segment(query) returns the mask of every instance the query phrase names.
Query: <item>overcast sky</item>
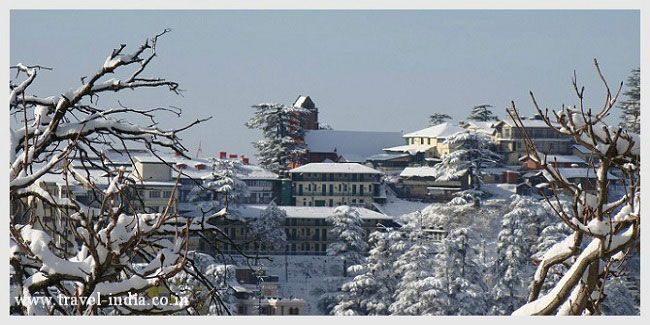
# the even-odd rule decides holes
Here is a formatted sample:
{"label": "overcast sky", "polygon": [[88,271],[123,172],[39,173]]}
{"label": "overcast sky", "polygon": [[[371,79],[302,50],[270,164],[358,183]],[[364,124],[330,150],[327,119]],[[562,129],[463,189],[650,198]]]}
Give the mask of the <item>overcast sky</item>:
{"label": "overcast sky", "polygon": [[[151,65],[147,75],[167,78],[178,82],[185,91],[182,98],[162,89],[120,93],[121,103],[136,107],[178,106],[184,109],[184,117],[164,116],[160,124],[166,128],[187,123],[199,117],[215,116],[212,120],[187,131],[181,136],[193,156],[201,139],[204,156],[216,155],[220,150],[253,156],[252,141],[258,140],[261,134],[242,125],[254,112],[249,106],[261,102],[292,103],[298,95],[310,95],[319,108],[320,121],[342,130],[411,131],[426,127],[431,112],[449,113],[456,120],[464,119],[473,106],[486,103],[494,106],[494,112],[503,118],[511,100],[528,115],[533,111],[528,91],[533,89],[541,105],[552,108],[577,103],[570,81],[574,68],[586,89],[586,104],[598,107],[603,104],[604,92],[591,61],[597,57],[609,82],[614,85],[624,80],[639,63],[639,11],[242,11],[58,11],[13,11],[11,15],[10,63],[38,64],[51,67],[54,71],[42,71],[31,91],[40,96],[56,95],[79,85],[79,77],[91,74],[99,68],[113,48],[124,42],[131,51],[146,38],[168,28],[173,30],[159,41],[158,57]],[[100,100],[100,106],[111,107],[117,104],[117,96],[105,95]],[[609,121],[617,121],[619,112],[615,111]]]}

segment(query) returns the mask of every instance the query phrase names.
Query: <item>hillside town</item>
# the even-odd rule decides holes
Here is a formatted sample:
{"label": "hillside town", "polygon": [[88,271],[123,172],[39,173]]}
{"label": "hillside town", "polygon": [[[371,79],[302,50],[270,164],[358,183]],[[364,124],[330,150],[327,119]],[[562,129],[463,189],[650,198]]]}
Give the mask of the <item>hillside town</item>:
{"label": "hillside town", "polygon": [[[130,195],[133,213],[175,213],[199,219],[224,207],[222,196],[229,197],[230,216],[214,223],[230,240],[216,245],[199,236],[189,237],[189,249],[212,256],[246,254],[277,257],[285,255],[308,256],[327,255],[327,249],[336,239],[331,236],[332,222],[328,219],[341,206],[353,207],[361,221],[365,242],[371,233],[380,229],[401,227],[405,223],[401,216],[417,212],[429,204],[448,202],[481,186],[486,189],[484,196],[494,196],[495,189],[501,197],[513,195],[539,196],[540,184],[549,189],[554,179],[539,162],[527,154],[522,132],[545,154],[545,159],[569,181],[586,189],[597,181],[598,175],[590,170],[594,157],[592,153],[569,137],[556,133],[537,115],[521,118],[522,129],[510,119],[497,120],[486,107],[482,110],[491,120],[478,116],[456,123],[447,121],[406,133],[324,129],[319,128],[319,109],[309,96],[300,95],[290,107],[300,109],[299,118],[289,119],[288,129],[304,131],[291,140],[305,149],[277,173],[250,163],[249,157],[223,151],[216,157],[189,157],[178,152],[150,152],[145,149],[105,149],[92,156],[83,156],[66,163],[92,178],[93,184],[105,190],[111,187],[116,176],[92,166],[106,166],[123,174],[133,184]],[[303,314],[307,306],[305,300],[293,295],[280,295],[278,275],[263,277],[264,288],[256,287],[255,271],[234,262],[237,283],[234,287],[238,314],[257,313],[258,295],[263,295],[261,314]],[[497,158],[484,164],[461,169],[453,178],[440,177],[444,158],[466,147],[447,141],[461,134],[481,136],[484,142],[480,146],[492,151]],[[99,208],[104,201],[88,184],[64,177],[58,173],[47,173],[38,184],[42,190],[55,195],[54,201],[71,198],[90,207]],[[270,209],[280,210],[284,218],[277,226],[284,234],[284,248],[258,242],[253,226]],[[31,202],[13,207],[17,214],[24,214],[20,207],[28,206],[42,217],[43,227],[61,220],[61,209],[34,196]],[[611,194],[615,196],[621,186],[620,177],[607,173]],[[440,223],[429,230],[439,242],[447,236],[448,230]],[[480,204],[480,197],[472,197],[471,203]],[[200,191],[202,185],[215,191]],[[54,239],[64,243],[66,237]]]}
{"label": "hillside town", "polygon": [[[475,70],[481,65],[446,47],[427,47],[416,35],[456,33],[456,18],[472,24],[477,13],[446,13],[440,27],[420,28],[413,21],[428,27],[439,12],[412,13],[330,12],[233,12],[209,21],[196,13],[170,11],[136,14],[193,28],[175,33],[167,27],[133,45],[129,38],[95,57],[73,60],[52,55],[68,74],[56,74],[47,61],[23,63],[37,52],[22,37],[11,40],[23,49],[12,55],[9,101],[9,315],[121,316],[134,315],[289,316],[424,316],[641,315],[641,171],[640,66],[636,56],[614,63],[593,58],[587,72],[580,58],[562,58],[577,67],[566,83],[570,96],[540,74],[558,63],[546,60],[533,70],[507,59],[504,64],[518,73],[505,74],[497,64],[486,69],[503,74],[494,80]],[[375,54],[366,48],[378,45],[328,30],[333,24],[299,26],[334,43],[337,50],[362,49],[334,55],[320,53],[313,41],[282,18],[334,21],[331,17],[375,31],[375,17],[389,25]],[[214,31],[245,25],[213,45],[191,24],[215,24]],[[280,57],[262,44],[277,34],[294,36],[293,47]],[[76,22],[103,14],[62,11],[42,18]],[[328,70],[346,66],[345,55],[357,58],[341,72],[326,78]],[[286,56],[296,55],[279,74],[271,72]],[[473,74],[442,81],[447,70]],[[617,12],[611,17],[633,21],[635,13]],[[369,96],[356,95],[368,91],[384,99],[371,105]],[[482,89],[498,78],[500,92]],[[125,26],[134,18],[117,11]],[[83,30],[74,46],[88,41]],[[277,81],[297,75],[296,84]],[[435,92],[421,94],[423,82]],[[472,42],[461,33],[457,38],[464,44]],[[427,51],[447,58],[431,60]],[[400,54],[382,57],[384,49]],[[249,27],[239,19],[254,19]],[[498,12],[503,16],[527,14]],[[412,109],[407,103],[426,105]]]}

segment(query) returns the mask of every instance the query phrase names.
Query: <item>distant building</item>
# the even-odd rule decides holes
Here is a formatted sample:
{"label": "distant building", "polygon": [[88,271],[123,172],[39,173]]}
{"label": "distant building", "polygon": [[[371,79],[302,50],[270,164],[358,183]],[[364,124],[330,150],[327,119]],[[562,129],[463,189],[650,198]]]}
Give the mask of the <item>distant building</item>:
{"label": "distant building", "polygon": [[380,186],[383,173],[369,167],[356,163],[311,163],[291,170],[289,172],[292,183],[293,198],[296,206],[323,206],[334,207],[342,205],[371,207],[375,200],[384,200],[386,196],[382,194]]}
{"label": "distant building", "polygon": [[[552,130],[538,115],[531,118],[522,118],[522,122],[526,132],[533,142],[540,153],[547,153],[553,155],[570,155],[572,152],[573,140],[569,137],[558,133]],[[523,135],[512,121],[502,120],[493,124],[495,130],[493,134],[493,139],[496,143],[498,152],[504,155],[504,163],[513,165],[518,164],[519,158],[527,155],[523,140]]]}
{"label": "distant building", "polygon": [[470,184],[469,174],[467,173],[455,180],[447,181],[437,181],[434,175],[434,167],[406,167],[400,174],[399,182],[396,186],[396,190],[400,196],[405,197],[430,201],[449,201],[453,196],[453,194],[469,188]]}
{"label": "distant building", "polygon": [[[581,167],[583,168],[588,166],[585,160],[575,155],[540,155],[540,159],[546,159],[546,163],[557,168],[564,168]],[[519,159],[523,164],[523,170],[537,170],[542,168],[541,164],[528,156],[525,156]]]}
{"label": "distant building", "polygon": [[[328,233],[332,226],[325,219],[334,214],[335,207],[284,206],[278,207],[288,213],[282,228],[287,238],[287,244],[284,250],[274,251],[264,245],[258,246],[252,242],[252,236],[247,223],[259,217],[261,212],[268,206],[246,204],[236,208],[237,213],[243,218],[238,220],[230,219],[219,219],[216,224],[220,229],[231,238],[238,249],[250,254],[256,254],[259,247],[261,255],[325,255],[327,246],[332,240]],[[363,227],[366,231],[366,236],[377,229],[380,224],[388,227],[395,227],[399,226],[392,217],[366,208],[357,207]],[[238,251],[233,245],[227,242],[219,242],[218,247],[222,253],[237,253]],[[211,246],[201,242],[199,250],[213,254]]]}
{"label": "distant building", "polygon": [[452,149],[445,142],[449,137],[459,132],[465,131],[465,129],[457,125],[447,122],[403,135],[406,141],[406,145],[382,148],[386,153],[398,153],[409,154],[414,162],[423,162],[426,160],[436,160],[449,153]]}
{"label": "distant building", "polygon": [[398,145],[403,142],[401,132],[350,131],[336,130],[310,130],[305,132],[304,140],[307,150],[305,163],[323,162],[328,159],[335,162],[353,162],[362,163],[366,162],[369,157],[383,153],[382,149],[388,146]]}
{"label": "distant building", "polygon": [[[527,172],[522,175],[522,182],[517,189],[517,194],[537,194],[540,190],[550,196],[553,195],[550,184],[556,182],[551,174],[546,169]],[[588,192],[594,192],[598,177],[596,172],[593,168],[585,167],[579,168],[558,168],[560,175],[570,183],[580,186]],[[610,193],[614,193],[619,190],[620,182],[619,178],[608,172],[607,179],[610,183],[608,186]],[[559,189],[563,188],[558,184],[556,184]]]}
{"label": "distant building", "polygon": [[319,130],[318,115],[318,109],[310,97],[301,95],[300,94],[292,106],[302,108],[309,110],[307,114],[303,114],[302,118],[301,127],[306,130]]}

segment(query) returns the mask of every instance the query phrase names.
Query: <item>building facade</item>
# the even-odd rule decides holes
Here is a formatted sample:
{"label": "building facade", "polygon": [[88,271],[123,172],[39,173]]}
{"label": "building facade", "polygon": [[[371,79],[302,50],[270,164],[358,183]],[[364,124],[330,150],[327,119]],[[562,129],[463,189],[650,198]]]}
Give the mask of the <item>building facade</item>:
{"label": "building facade", "polygon": [[[522,119],[523,126],[527,134],[531,139],[539,152],[547,153],[553,155],[571,155],[574,143],[571,138],[553,131],[539,116],[535,116],[527,119]],[[503,120],[493,124],[494,130],[493,139],[497,146],[498,152],[504,155],[504,163],[512,165],[519,164],[518,159],[526,155],[526,149],[524,144],[523,135],[519,129],[512,121]]]}
{"label": "building facade", "polygon": [[376,198],[381,198],[380,188],[382,172],[357,163],[312,163],[293,169],[289,172],[292,183],[292,195],[296,206],[320,206],[335,207],[341,205],[345,205],[365,207],[371,207]]}

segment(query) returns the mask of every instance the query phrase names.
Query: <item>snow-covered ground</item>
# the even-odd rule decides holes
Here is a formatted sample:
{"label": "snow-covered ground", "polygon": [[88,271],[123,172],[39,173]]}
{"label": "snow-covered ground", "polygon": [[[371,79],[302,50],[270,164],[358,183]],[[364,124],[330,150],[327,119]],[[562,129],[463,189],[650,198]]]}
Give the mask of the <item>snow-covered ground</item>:
{"label": "snow-covered ground", "polygon": [[387,196],[386,202],[383,204],[375,204],[375,206],[381,213],[395,217],[414,212],[423,209],[431,203],[415,201],[410,201],[398,198],[392,190],[388,187],[386,192]]}

